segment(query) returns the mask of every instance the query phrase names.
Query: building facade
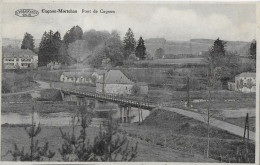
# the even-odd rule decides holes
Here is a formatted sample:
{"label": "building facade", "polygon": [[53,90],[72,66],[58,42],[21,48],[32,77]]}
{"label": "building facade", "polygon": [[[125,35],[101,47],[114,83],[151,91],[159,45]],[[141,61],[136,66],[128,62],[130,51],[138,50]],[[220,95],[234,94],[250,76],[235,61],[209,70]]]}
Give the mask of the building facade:
{"label": "building facade", "polygon": [[235,77],[235,91],[240,91],[245,93],[256,92],[256,73],[250,72],[245,72],[240,74]]}
{"label": "building facade", "polygon": [[3,59],[3,65],[4,69],[20,69],[37,68],[38,66],[38,55],[33,52],[32,51],[27,49],[11,48],[3,48],[3,56],[2,61]]}
{"label": "building facade", "polygon": [[147,94],[148,92],[148,86],[144,87],[146,85],[143,83],[136,83],[131,80],[123,73],[119,70],[110,70],[106,73],[102,75],[104,75],[104,78],[103,76],[99,79],[96,82],[96,92],[99,93],[103,93],[119,95],[131,95],[133,94],[133,90],[132,89],[135,84],[139,85],[141,94]]}
{"label": "building facade", "polygon": [[90,84],[94,85],[94,81],[92,77],[92,73],[90,72],[63,72],[60,77],[60,81],[66,83],[84,84]]}

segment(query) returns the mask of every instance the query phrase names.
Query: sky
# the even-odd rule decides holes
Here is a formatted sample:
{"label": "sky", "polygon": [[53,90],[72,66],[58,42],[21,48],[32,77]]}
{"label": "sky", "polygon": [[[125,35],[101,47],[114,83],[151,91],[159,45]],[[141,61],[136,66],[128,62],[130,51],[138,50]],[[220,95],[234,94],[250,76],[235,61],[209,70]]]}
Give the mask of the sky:
{"label": "sky", "polygon": [[[122,2],[94,2],[90,3],[43,3],[31,4],[13,3],[6,3],[2,10],[2,38],[22,39],[26,31],[35,37],[35,39],[41,39],[43,33],[50,30],[59,31],[62,36],[73,26],[78,25],[82,28],[83,32],[87,31],[91,29],[108,31],[117,30],[123,38],[129,26],[133,31],[136,39],[141,36],[145,39],[152,38],[164,38],[167,40],[178,40],[183,41],[195,38],[200,38],[215,39],[219,37],[224,40],[241,41],[250,41],[256,38],[256,6],[252,4],[192,4],[188,3],[182,4],[166,2],[168,3],[145,2],[141,3],[137,2],[126,3]],[[20,9],[34,9],[39,11],[39,15],[35,17],[19,17],[15,15],[15,11]],[[70,9],[79,11],[75,14],[59,13],[42,13],[42,9],[51,10],[63,9],[68,10]],[[115,11],[115,14],[93,13],[94,8],[99,11],[102,9],[105,10]],[[91,10],[91,14],[82,13],[82,9]]]}

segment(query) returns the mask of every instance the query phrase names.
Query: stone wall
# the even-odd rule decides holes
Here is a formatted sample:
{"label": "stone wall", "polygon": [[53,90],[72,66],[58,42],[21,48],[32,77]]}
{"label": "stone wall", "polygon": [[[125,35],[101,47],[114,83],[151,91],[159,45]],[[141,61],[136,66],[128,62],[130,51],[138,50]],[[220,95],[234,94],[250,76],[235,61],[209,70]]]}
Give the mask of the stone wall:
{"label": "stone wall", "polygon": [[[117,94],[121,95],[121,94],[125,95],[129,95],[132,94],[132,89],[133,85],[129,84],[105,84],[104,89],[105,91],[103,92],[113,94]],[[103,84],[99,83],[96,83],[96,91],[97,93],[101,93],[102,91]]]}

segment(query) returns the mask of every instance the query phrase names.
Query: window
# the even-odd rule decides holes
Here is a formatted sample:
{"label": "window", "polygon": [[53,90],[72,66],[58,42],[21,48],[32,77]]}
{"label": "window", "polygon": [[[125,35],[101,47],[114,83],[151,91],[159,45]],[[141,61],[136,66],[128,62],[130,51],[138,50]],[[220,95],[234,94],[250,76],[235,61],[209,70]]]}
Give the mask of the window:
{"label": "window", "polygon": [[14,59],[9,59],[11,58],[7,59],[9,58],[5,59],[5,61],[14,61]]}

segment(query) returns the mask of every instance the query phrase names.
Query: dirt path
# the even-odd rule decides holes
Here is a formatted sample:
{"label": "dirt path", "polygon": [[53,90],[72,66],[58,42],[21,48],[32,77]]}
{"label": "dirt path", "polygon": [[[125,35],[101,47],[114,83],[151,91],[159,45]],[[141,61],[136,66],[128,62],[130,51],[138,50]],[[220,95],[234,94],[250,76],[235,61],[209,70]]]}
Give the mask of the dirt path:
{"label": "dirt path", "polygon": [[[243,137],[244,133],[244,128],[228,123],[224,121],[218,120],[214,118],[211,118],[210,121],[210,125],[227,131],[235,135],[237,135]],[[207,116],[194,112],[185,110],[184,110],[176,108],[171,108],[165,107],[163,109],[180,114],[206,123],[205,117]],[[255,141],[255,133],[251,131],[249,131],[249,139]]]}

